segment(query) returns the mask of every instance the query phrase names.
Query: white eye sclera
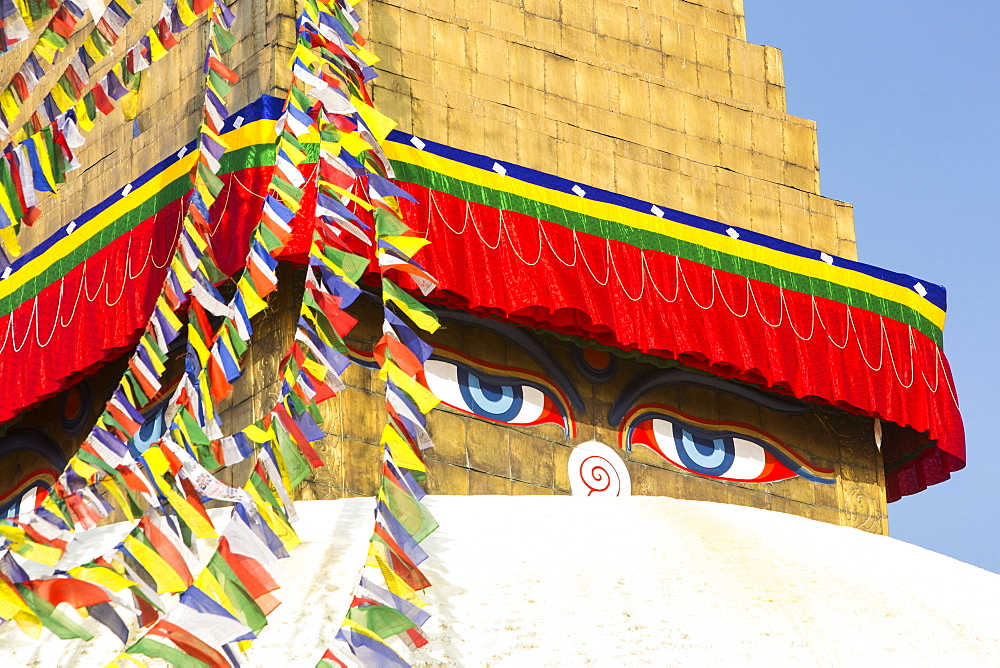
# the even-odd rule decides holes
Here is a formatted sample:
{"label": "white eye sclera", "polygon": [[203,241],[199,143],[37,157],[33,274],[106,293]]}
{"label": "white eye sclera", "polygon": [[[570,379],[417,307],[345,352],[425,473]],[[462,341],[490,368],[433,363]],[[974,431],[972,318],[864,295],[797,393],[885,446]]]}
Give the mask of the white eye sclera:
{"label": "white eye sclera", "polygon": [[534,424],[544,415],[546,406],[546,395],[539,389],[526,382],[511,378],[497,379],[447,360],[432,358],[425,363],[425,374],[429,388],[442,402],[455,409],[489,419],[511,424]]}
{"label": "white eye sclera", "polygon": [[703,475],[737,481],[755,481],[764,473],[767,462],[767,455],[763,447],[748,440],[728,434],[713,438],[701,437],[682,427],[667,420],[652,419],[652,431],[658,448],[663,456],[677,466]]}

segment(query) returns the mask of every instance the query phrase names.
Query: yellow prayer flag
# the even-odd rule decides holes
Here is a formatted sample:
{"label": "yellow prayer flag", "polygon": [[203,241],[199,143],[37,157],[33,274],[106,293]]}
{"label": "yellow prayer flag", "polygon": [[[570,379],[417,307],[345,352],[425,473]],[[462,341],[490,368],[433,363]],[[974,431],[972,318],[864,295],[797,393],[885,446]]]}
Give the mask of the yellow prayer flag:
{"label": "yellow prayer flag", "polygon": [[368,566],[378,567],[381,572],[389,590],[394,594],[420,607],[425,607],[425,603],[418,593],[414,590],[390,568],[382,552],[387,549],[385,545],[376,541],[370,542]]}
{"label": "yellow prayer flag", "polygon": [[256,443],[266,443],[274,439],[273,428],[270,428],[266,431],[253,423],[242,430],[245,435]]}
{"label": "yellow prayer flag", "polygon": [[188,0],[178,0],[176,5],[178,10],[178,15],[180,19],[186,26],[190,26],[197,18],[197,14],[195,14]]}
{"label": "yellow prayer flag", "polygon": [[159,375],[163,373],[165,369],[165,364],[160,360],[158,348],[154,348],[155,344],[150,337],[143,336],[140,340],[140,344],[147,353],[154,372]]}
{"label": "yellow prayer flag", "polygon": [[12,121],[17,117],[20,111],[20,108],[13,92],[13,88],[6,88],[0,96],[0,108],[8,119]]}
{"label": "yellow prayer flag", "polygon": [[139,406],[140,402],[137,400],[131,385],[124,376],[119,382],[119,386],[132,406]]}
{"label": "yellow prayer flag", "polygon": [[16,591],[8,585],[4,579],[0,578],[0,617],[7,619],[11,619],[21,610],[29,609]]}
{"label": "yellow prayer flag", "polygon": [[39,618],[34,612],[23,600],[17,591],[0,578],[0,617],[14,620],[22,631],[36,639],[40,638],[41,626]]}
{"label": "yellow prayer flag", "polygon": [[156,589],[157,593],[175,593],[187,589],[184,581],[177,573],[157,552],[133,536],[128,536],[124,541],[124,546],[132,555],[154,579],[157,585]]}
{"label": "yellow prayer flag", "polygon": [[356,132],[343,132],[337,143],[351,154],[356,156],[364,151],[371,150],[372,146],[361,137],[360,133]]}
{"label": "yellow prayer flag", "polygon": [[[67,516],[56,503],[53,496],[49,494],[42,503],[42,506],[46,511],[51,512],[63,520],[66,524],[70,523]],[[100,426],[104,426],[102,423]]]}
{"label": "yellow prayer flag", "polygon": [[12,204],[8,194],[6,188],[0,187],[0,208],[2,208],[8,220],[9,220],[13,223],[15,220]]}
{"label": "yellow prayer flag", "polygon": [[19,543],[25,541],[25,531],[22,527],[4,524],[0,524],[0,536],[13,543]]}
{"label": "yellow prayer flag", "polygon": [[126,120],[134,120],[138,113],[138,89],[132,89],[122,97],[119,101],[120,108]]}
{"label": "yellow prayer flag", "polygon": [[431,242],[427,239],[422,237],[408,236],[386,236],[381,239],[391,244],[412,258],[421,249]]}
{"label": "yellow prayer flag", "polygon": [[232,149],[231,145],[226,142],[221,135],[216,133],[205,123],[200,123],[200,132],[204,134],[227,150]]}
{"label": "yellow prayer flag", "polygon": [[381,61],[381,59],[373,53],[363,47],[354,45],[349,45],[348,48],[354,52],[366,64],[371,66]]}
{"label": "yellow prayer flag", "polygon": [[75,456],[69,462],[70,467],[86,480],[93,480],[93,476],[100,470]]}
{"label": "yellow prayer flag", "polygon": [[57,83],[50,89],[50,94],[60,111],[64,113],[70,109],[76,104],[76,100],[70,97],[61,86]]}
{"label": "yellow prayer flag", "polygon": [[184,224],[184,228],[192,240],[195,245],[200,251],[205,252],[208,247],[208,243],[200,229],[195,225],[189,217],[186,217]]}
{"label": "yellow prayer flag", "polygon": [[261,312],[267,309],[267,303],[257,295],[256,291],[245,275],[238,281],[238,288],[243,297],[248,317],[252,317]]}
{"label": "yellow prayer flag", "polygon": [[157,301],[157,310],[167,321],[170,326],[175,330],[180,330],[183,326],[180,320],[173,311],[162,294]]}
{"label": "yellow prayer flag", "polygon": [[440,326],[440,324],[436,317],[428,313],[414,309],[402,299],[388,293],[384,293],[384,301],[396,304],[403,312],[408,317],[420,328],[428,332],[434,333]]}
{"label": "yellow prayer flag", "polygon": [[82,99],[76,103],[75,107],[77,123],[81,131],[85,132],[89,132],[93,129],[94,125],[93,119],[88,114],[86,103]]}
{"label": "yellow prayer flag", "polygon": [[186,293],[190,292],[194,282],[193,278],[181,259],[179,253],[175,255],[170,267],[175,271],[177,278],[182,290]]}
{"label": "yellow prayer flag", "polygon": [[427,413],[437,405],[440,401],[432,392],[404,372],[391,360],[387,359],[379,374],[379,378],[385,379],[386,375],[415,402],[419,410],[423,413]]}
{"label": "yellow prayer flag", "polygon": [[314,23],[319,24],[319,19],[318,10],[316,6],[306,1],[304,8],[305,12]]}
{"label": "yellow prayer flag", "polygon": [[158,445],[154,445],[146,450],[143,454],[142,457],[152,473],[160,477],[169,470],[169,463]]}
{"label": "yellow prayer flag", "polygon": [[113,569],[102,566],[80,566],[67,571],[70,575],[79,580],[88,582],[106,587],[112,591],[117,592],[136,584],[134,582],[124,577]]}
{"label": "yellow prayer flag", "polygon": [[282,484],[290,497],[293,491],[293,489],[285,462],[283,453],[280,447],[272,447],[271,450],[273,457],[278,469]]}
{"label": "yellow prayer flag", "polygon": [[208,421],[214,420],[216,412],[214,402],[208,398],[212,397],[207,369],[207,364],[203,363],[203,367],[199,375],[198,384],[198,388],[203,399],[203,407]]}
{"label": "yellow prayer flag", "polygon": [[13,551],[33,561],[50,566],[55,566],[63,555],[63,550],[54,546],[37,543],[27,538],[25,530],[20,527],[0,524],[0,536],[8,540]]}
{"label": "yellow prayer flag", "polygon": [[100,61],[105,57],[97,48],[92,35],[84,41],[83,47],[87,53],[95,63]]}
{"label": "yellow prayer flag", "polygon": [[163,478],[157,477],[156,481],[172,506],[198,538],[217,538],[218,536],[213,525],[188,501],[169,486]]}
{"label": "yellow prayer flag", "polygon": [[423,462],[416,456],[411,445],[390,425],[385,425],[381,437],[381,443],[387,446],[391,453],[393,460],[396,465],[406,469],[424,472],[426,472],[426,468]]}
{"label": "yellow prayer flag", "polygon": [[195,181],[195,186],[202,198],[206,207],[211,207],[217,198],[211,191],[202,177],[200,173],[196,172]]}
{"label": "yellow prayer flag", "polygon": [[373,210],[374,206],[350,192],[338,186],[321,179],[321,183],[328,186],[338,194],[346,197],[361,206],[364,210],[369,211]]}
{"label": "yellow prayer flag", "polygon": [[59,49],[56,45],[43,38],[39,38],[32,50],[35,55],[43,59],[50,64],[54,61],[55,57],[58,55]]}
{"label": "yellow prayer flag", "polygon": [[34,26],[33,18],[25,0],[14,0],[14,2],[25,23],[29,30],[32,30]]}
{"label": "yellow prayer flag", "polygon": [[286,206],[294,212],[298,212],[301,208],[301,203],[290,194],[285,192],[282,188],[273,188],[273,194],[277,196],[282,202]]}
{"label": "yellow prayer flag", "polygon": [[192,327],[188,327],[188,340],[198,357],[203,368],[207,364],[210,356],[210,353],[205,343],[202,339],[196,328]]}
{"label": "yellow prayer flag", "polygon": [[21,543],[12,543],[11,549],[22,556],[33,561],[49,566],[53,566],[57,565],[64,552],[63,550],[53,546],[45,545],[28,540]]}
{"label": "yellow prayer flag", "polygon": [[305,358],[304,367],[314,376],[320,380],[324,380],[328,372],[327,367],[321,363],[309,358]]}
{"label": "yellow prayer flag", "polygon": [[160,40],[156,30],[150,29],[147,33],[147,37],[149,37],[151,62],[156,62],[168,53],[166,49]]}
{"label": "yellow prayer flag", "polygon": [[244,488],[251,496],[265,521],[274,532],[287,550],[291,550],[301,542],[295,531],[275,509],[261,498],[252,481],[248,481]]}
{"label": "yellow prayer flag", "polygon": [[397,123],[393,120],[375,109],[357,97],[352,96],[351,101],[355,106],[374,137],[379,141],[383,141],[392,130],[396,127]]}
{"label": "yellow prayer flag", "polygon": [[22,632],[37,640],[41,638],[42,625],[39,618],[33,612],[25,611],[20,611],[13,619]]}
{"label": "yellow prayer flag", "polygon": [[118,503],[120,507],[130,521],[134,521],[136,518],[133,512],[131,505],[126,498],[123,492],[115,480],[110,477],[106,477],[99,482],[106,487]]}
{"label": "yellow prayer flag", "polygon": [[279,141],[279,149],[285,153],[292,162],[293,164],[298,165],[305,161],[307,157],[306,153],[297,148],[296,146],[282,137]]}
{"label": "yellow prayer flag", "polygon": [[291,67],[297,57],[310,68],[320,61],[318,56],[300,42],[297,42],[289,63],[289,67]]}
{"label": "yellow prayer flag", "polygon": [[237,611],[232,602],[217,579],[208,568],[204,568],[195,580],[194,585],[203,591],[235,616]]}

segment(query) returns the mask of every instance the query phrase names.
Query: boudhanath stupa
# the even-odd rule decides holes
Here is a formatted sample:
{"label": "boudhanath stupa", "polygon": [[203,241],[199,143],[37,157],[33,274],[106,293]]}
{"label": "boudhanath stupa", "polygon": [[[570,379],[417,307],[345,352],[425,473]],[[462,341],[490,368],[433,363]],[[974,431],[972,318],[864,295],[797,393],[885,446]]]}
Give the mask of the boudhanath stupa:
{"label": "boudhanath stupa", "polygon": [[887,504],[945,482],[965,465],[965,436],[954,383],[942,346],[947,291],[928,279],[858,262],[851,205],[820,195],[816,123],[787,114],[781,51],[747,41],[742,0],[532,1],[242,0],[1,0],[0,182],[0,646],[5,666],[717,665],[919,665],[1000,663],[1000,576],[890,538]]}

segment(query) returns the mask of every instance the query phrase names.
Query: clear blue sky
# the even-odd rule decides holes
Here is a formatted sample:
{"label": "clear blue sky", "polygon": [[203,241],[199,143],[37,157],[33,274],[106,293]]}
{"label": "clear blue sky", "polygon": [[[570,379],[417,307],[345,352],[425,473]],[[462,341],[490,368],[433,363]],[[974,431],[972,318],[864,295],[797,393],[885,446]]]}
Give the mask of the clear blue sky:
{"label": "clear blue sky", "polygon": [[949,2],[915,2],[911,0],[745,0],[748,40],[783,50],[789,113],[818,121],[822,195],[854,203],[860,260],[944,284],[950,295],[944,345],[955,375],[968,438],[968,466],[949,481],[888,506],[892,536],[1000,573],[1000,372],[1000,304],[997,274],[1000,232],[996,201],[1000,189],[998,111],[1000,104],[1000,2],[996,0],[953,0]]}

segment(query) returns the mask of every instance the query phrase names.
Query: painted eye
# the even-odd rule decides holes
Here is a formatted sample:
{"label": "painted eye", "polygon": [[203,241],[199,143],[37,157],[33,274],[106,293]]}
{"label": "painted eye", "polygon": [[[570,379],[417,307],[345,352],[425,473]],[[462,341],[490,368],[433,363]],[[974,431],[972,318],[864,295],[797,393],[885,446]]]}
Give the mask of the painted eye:
{"label": "painted eye", "polygon": [[[19,494],[5,502],[0,499],[0,519],[11,519],[21,514],[25,514],[42,504],[49,494],[50,484],[45,480],[35,480]],[[50,473],[46,471],[43,475],[47,477],[56,472]]]}
{"label": "painted eye", "polygon": [[429,389],[445,404],[456,410],[500,423],[525,426],[549,423],[561,425],[569,436],[572,427],[565,401],[559,399],[556,391],[537,381],[511,376],[497,376],[462,362],[433,355],[425,365],[425,375]]}
{"label": "painted eye", "polygon": [[697,425],[661,412],[647,410],[625,423],[630,425],[625,433],[625,448],[630,451],[635,444],[646,446],[677,467],[701,476],[731,481],[759,483],[780,481],[799,476],[820,484],[833,484],[832,470],[819,469],[808,464],[784,446],[760,433],[754,435],[726,429],[724,424],[710,425]]}

